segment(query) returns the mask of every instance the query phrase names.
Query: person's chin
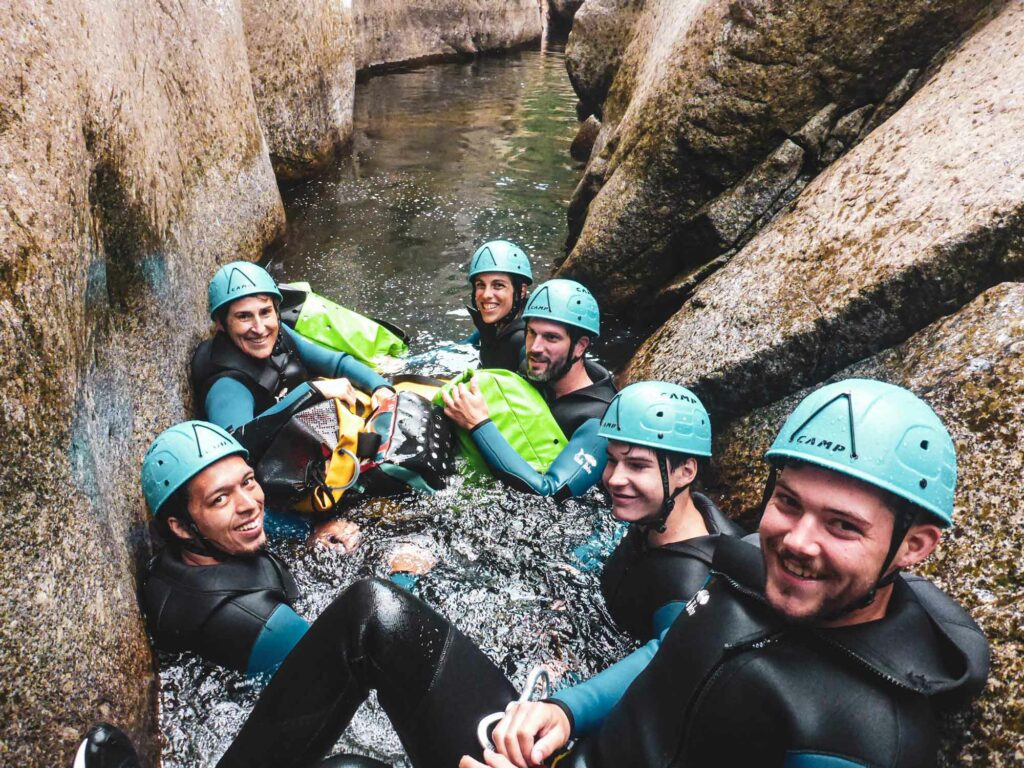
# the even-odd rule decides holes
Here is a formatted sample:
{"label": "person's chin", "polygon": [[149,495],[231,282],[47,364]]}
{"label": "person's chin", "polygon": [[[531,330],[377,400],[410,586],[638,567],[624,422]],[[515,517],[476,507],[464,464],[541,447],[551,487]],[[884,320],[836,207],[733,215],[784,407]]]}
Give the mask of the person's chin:
{"label": "person's chin", "polygon": [[248,355],[257,359],[265,359],[270,357],[272,352],[273,346],[270,344],[255,345],[251,344],[246,344],[243,349]]}

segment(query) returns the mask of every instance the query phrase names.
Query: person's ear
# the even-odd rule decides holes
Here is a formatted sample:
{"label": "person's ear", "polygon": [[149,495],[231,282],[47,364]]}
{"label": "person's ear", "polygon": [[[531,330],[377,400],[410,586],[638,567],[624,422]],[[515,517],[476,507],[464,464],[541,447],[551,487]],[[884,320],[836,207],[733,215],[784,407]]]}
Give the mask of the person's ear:
{"label": "person's ear", "polygon": [[937,526],[929,523],[912,525],[893,560],[894,565],[902,569],[909,568],[923,561],[933,552],[941,538],[941,529]]}
{"label": "person's ear", "polygon": [[176,537],[189,540],[193,539],[193,535],[187,526],[184,524],[177,518],[172,516],[167,518],[167,526]]}
{"label": "person's ear", "polygon": [[671,471],[671,476],[676,480],[676,487],[687,486],[693,483],[697,476],[698,472],[698,464],[696,459],[692,457],[688,457],[687,459],[676,466]]}
{"label": "person's ear", "polygon": [[589,336],[581,336],[577,341],[573,347],[573,351],[572,358],[581,358],[589,348],[591,343],[591,340]]}

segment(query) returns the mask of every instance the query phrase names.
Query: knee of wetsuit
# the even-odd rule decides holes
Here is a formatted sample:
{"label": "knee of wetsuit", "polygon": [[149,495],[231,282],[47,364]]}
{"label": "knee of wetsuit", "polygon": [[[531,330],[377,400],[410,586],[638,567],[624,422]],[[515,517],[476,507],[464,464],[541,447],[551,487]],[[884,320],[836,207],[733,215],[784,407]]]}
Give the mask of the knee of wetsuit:
{"label": "knee of wetsuit", "polygon": [[420,602],[406,590],[386,580],[378,578],[365,578],[353,583],[324,611],[318,622],[325,618],[329,621],[342,620],[356,623],[361,634],[373,629],[373,634],[393,637],[409,629],[408,615],[420,612]]}
{"label": "knee of wetsuit", "polygon": [[333,756],[323,761],[319,764],[320,768],[393,768],[388,764],[368,757],[357,755],[349,755],[343,754]]}

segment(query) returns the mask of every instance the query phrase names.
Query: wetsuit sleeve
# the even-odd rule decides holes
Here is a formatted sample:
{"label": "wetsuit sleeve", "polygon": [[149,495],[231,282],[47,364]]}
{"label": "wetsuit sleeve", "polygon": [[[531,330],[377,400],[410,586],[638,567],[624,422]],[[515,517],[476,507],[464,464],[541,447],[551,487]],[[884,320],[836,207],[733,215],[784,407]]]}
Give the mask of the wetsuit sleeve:
{"label": "wetsuit sleeve", "polygon": [[471,431],[472,439],[495,475],[517,490],[553,497],[559,500],[581,495],[599,481],[607,459],[607,440],[598,435],[599,423],[598,419],[589,419],[578,429],[545,473],[537,472],[512,448],[493,422],[486,420]]}
{"label": "wetsuit sleeve", "polygon": [[662,628],[659,635],[623,659],[581,684],[559,691],[550,698],[564,709],[570,717],[573,738],[585,736],[597,730],[607,715],[618,702],[627,689],[646,667],[660,647],[661,641],[674,620],[684,608],[684,602],[674,602],[661,607],[655,615],[655,624]]}
{"label": "wetsuit sleeve", "polygon": [[303,383],[274,405],[253,419],[236,427],[232,426],[228,427],[234,436],[250,452],[250,462],[254,464],[258,463],[267,449],[276,437],[281,428],[297,413],[323,401],[323,396],[316,388],[307,383]]}
{"label": "wetsuit sleeve", "polygon": [[309,626],[308,622],[293,611],[288,605],[282,604],[272,614],[258,636],[250,654],[246,675],[253,676],[274,671],[308,630]]}
{"label": "wetsuit sleeve", "polygon": [[479,330],[475,330],[467,337],[457,343],[472,345],[479,350],[481,335]]}
{"label": "wetsuit sleeve", "polygon": [[294,344],[303,363],[311,373],[328,378],[347,378],[359,389],[371,393],[381,387],[390,387],[389,382],[369,367],[351,355],[325,348],[306,339],[286,325],[282,325],[283,330],[288,334]]}
{"label": "wetsuit sleeve", "polygon": [[240,382],[232,378],[225,376],[217,380],[209,389],[204,404],[207,420],[225,429],[242,426],[254,418],[255,400],[248,388]]}

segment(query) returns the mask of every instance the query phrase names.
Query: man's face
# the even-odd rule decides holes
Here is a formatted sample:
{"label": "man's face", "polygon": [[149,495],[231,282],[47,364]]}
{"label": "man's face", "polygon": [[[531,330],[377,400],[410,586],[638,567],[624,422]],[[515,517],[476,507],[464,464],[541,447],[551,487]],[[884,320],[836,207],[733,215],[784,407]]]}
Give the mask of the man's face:
{"label": "man's face", "polygon": [[265,544],[266,538],[263,528],[264,506],[264,494],[256,480],[252,469],[240,455],[225,457],[201,471],[188,482],[188,510],[201,534],[223,552],[234,555],[253,554]]}
{"label": "man's face", "polygon": [[279,333],[279,319],[272,297],[265,295],[255,295],[242,298],[230,303],[223,328],[234,344],[247,354],[257,359],[266,359],[271,355]]}
{"label": "man's face", "polygon": [[773,493],[766,507],[759,531],[766,568],[766,597],[775,609],[793,621],[810,622],[826,619],[866,595],[876,582],[889,548],[894,525],[894,515],[887,506],[880,491],[858,480],[812,465],[788,466],[779,472]]}
{"label": "man's face", "polygon": [[648,448],[610,440],[607,450],[608,458],[601,480],[611,497],[614,516],[621,521],[634,522],[656,513],[662,504],[663,491],[660,472],[654,451]]}
{"label": "man's face", "polygon": [[577,341],[574,349],[567,327],[557,322],[530,318],[527,322],[525,344],[528,377],[533,381],[542,382],[557,381],[571,368],[573,358],[583,354],[589,341],[585,337]]}

